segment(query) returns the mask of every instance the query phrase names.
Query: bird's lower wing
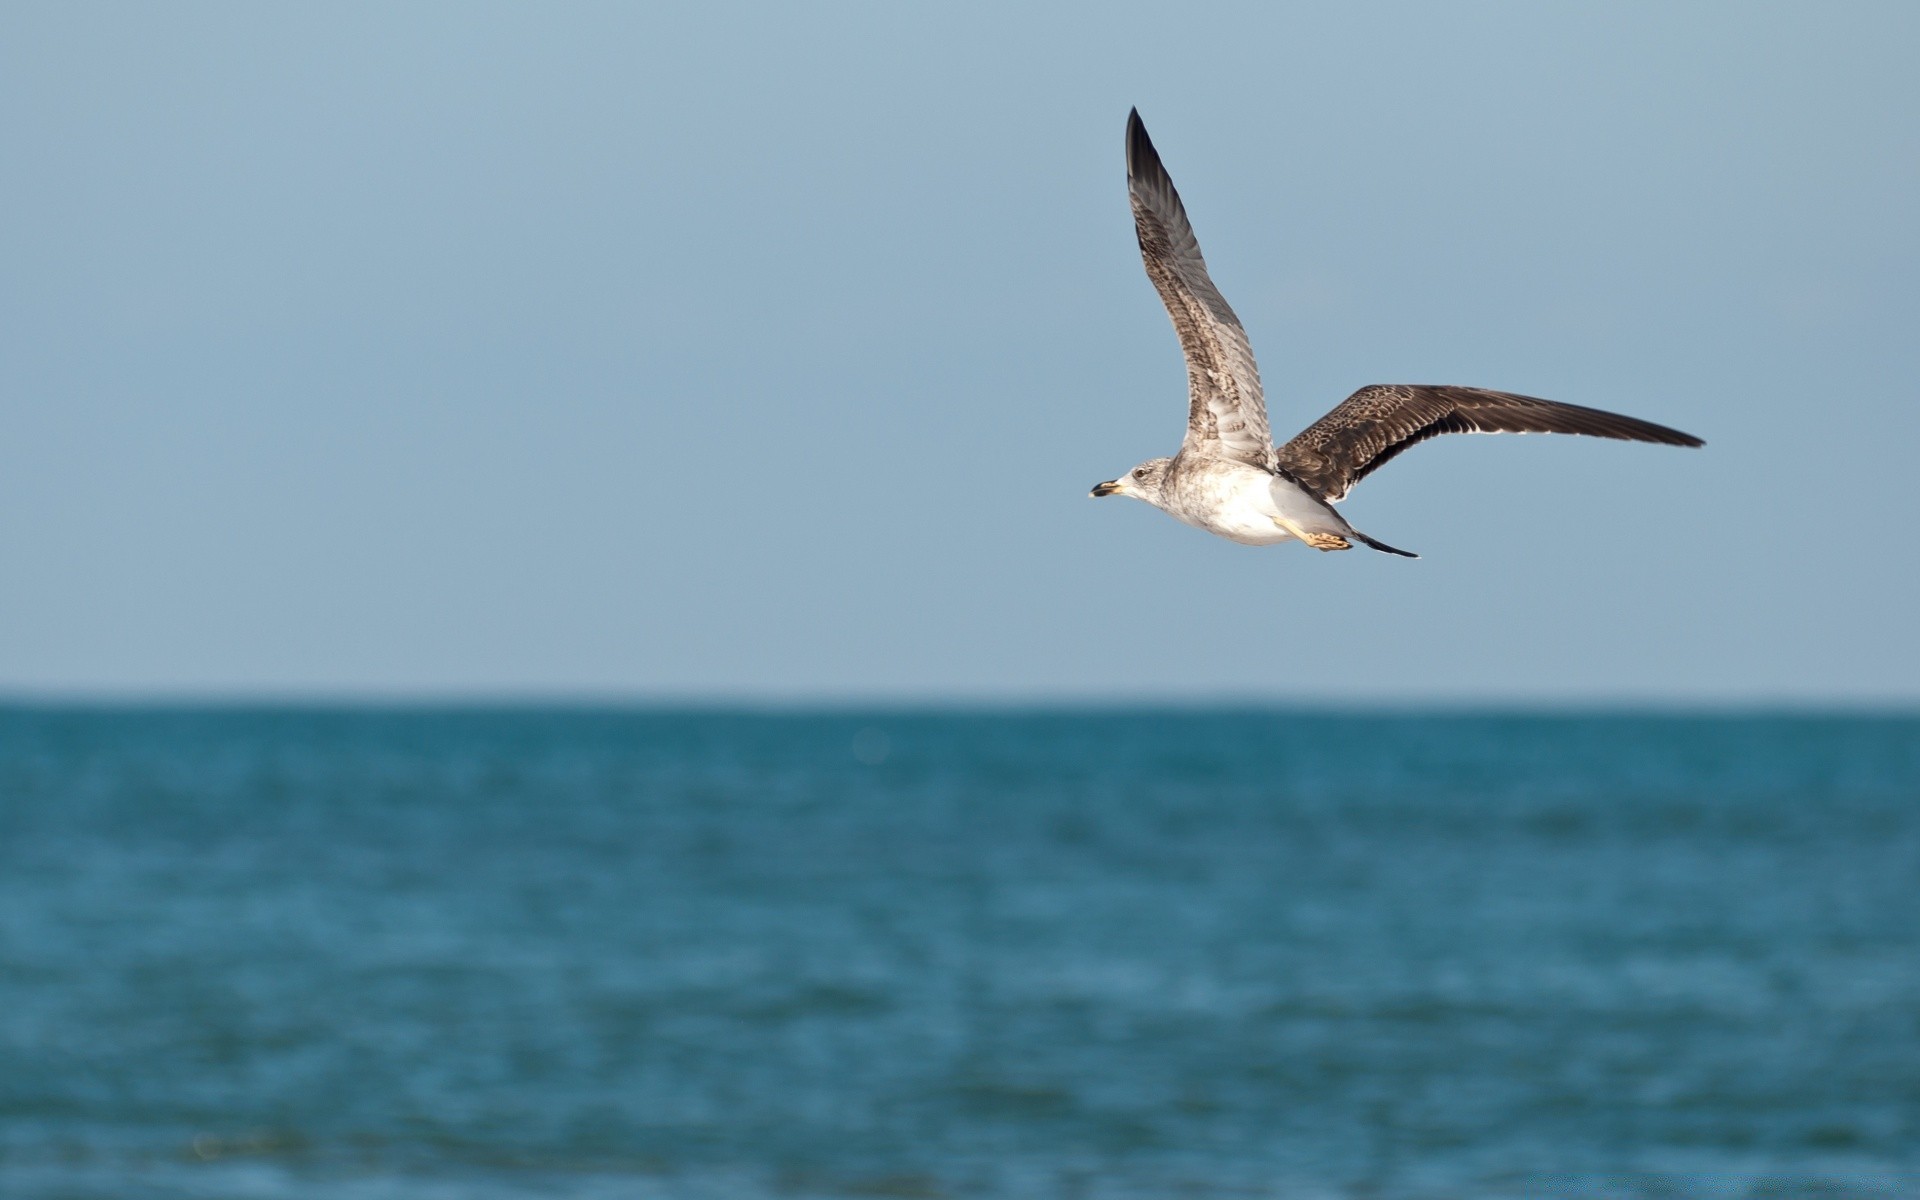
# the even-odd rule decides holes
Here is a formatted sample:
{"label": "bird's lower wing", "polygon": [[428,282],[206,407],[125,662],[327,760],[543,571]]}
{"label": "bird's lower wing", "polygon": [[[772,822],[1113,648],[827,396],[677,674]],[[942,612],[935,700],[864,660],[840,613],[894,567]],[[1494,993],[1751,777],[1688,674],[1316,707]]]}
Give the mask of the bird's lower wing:
{"label": "bird's lower wing", "polygon": [[1330,500],[1342,499],[1354,484],[1407,448],[1439,435],[1456,433],[1561,433],[1684,446],[1702,446],[1701,439],[1667,427],[1615,413],[1515,394],[1461,387],[1418,385],[1376,385],[1361,389],[1276,451],[1279,466]]}

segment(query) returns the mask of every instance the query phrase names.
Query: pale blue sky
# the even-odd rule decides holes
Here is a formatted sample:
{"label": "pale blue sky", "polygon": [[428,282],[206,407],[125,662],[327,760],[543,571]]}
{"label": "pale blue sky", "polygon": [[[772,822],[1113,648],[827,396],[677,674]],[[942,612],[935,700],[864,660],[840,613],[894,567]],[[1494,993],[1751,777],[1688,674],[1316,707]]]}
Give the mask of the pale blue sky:
{"label": "pale blue sky", "polygon": [[[0,693],[981,697],[1763,701],[1920,700],[1920,484],[1920,4],[914,5],[13,5],[0,22]],[[1629,412],[1707,437],[1701,452],[1570,439],[1453,438],[1415,449],[1363,485],[1345,507],[1358,526],[1424,559],[1235,547],[1131,502],[1087,500],[1088,486],[1179,442],[1184,377],[1172,331],[1137,261],[1123,189],[1122,122],[1137,103],[1187,201],[1218,281],[1253,334],[1278,432],[1290,434],[1363,383],[1406,381],[1485,385]]]}

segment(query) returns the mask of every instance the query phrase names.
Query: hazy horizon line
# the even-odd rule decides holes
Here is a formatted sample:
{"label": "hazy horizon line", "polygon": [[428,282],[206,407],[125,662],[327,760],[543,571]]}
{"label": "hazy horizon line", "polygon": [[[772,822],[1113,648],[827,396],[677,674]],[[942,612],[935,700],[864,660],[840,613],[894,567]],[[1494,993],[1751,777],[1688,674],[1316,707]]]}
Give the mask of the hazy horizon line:
{"label": "hazy horizon line", "polygon": [[692,692],[592,689],[156,689],[0,689],[0,710],[344,711],[443,712],[447,711],[680,712],[793,714],[876,713],[1176,713],[1200,711],[1290,712],[1335,715],[1595,715],[1753,716],[1828,715],[1920,718],[1920,697],[1676,695],[1513,693],[1488,694],[1310,695],[1196,691],[1144,698],[1085,691],[1035,692],[955,689],[943,692],[896,692],[855,690]]}

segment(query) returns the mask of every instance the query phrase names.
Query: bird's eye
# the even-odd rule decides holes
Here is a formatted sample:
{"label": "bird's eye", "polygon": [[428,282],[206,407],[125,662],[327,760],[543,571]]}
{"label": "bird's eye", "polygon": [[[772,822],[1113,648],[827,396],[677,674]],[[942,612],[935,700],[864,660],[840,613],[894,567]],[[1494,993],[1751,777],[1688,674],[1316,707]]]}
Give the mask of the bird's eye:
{"label": "bird's eye", "polygon": [[1134,478],[1139,479],[1144,478],[1144,468],[1136,468],[1131,473]]}

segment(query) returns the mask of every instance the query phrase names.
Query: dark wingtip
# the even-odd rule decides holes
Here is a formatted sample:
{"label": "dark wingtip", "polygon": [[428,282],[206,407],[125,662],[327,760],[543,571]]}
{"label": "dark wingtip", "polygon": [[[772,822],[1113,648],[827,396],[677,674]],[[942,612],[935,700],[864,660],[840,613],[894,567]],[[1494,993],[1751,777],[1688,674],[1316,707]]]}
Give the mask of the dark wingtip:
{"label": "dark wingtip", "polygon": [[1688,433],[1649,422],[1635,421],[1633,432],[1637,440],[1690,448],[1697,448],[1705,445],[1704,440]]}
{"label": "dark wingtip", "polygon": [[1134,176],[1148,164],[1158,164],[1158,157],[1136,106],[1130,110],[1127,126],[1127,141],[1126,152],[1129,177]]}
{"label": "dark wingtip", "polygon": [[1363,543],[1371,548],[1384,553],[1415,559],[1420,558],[1418,554],[1397,548],[1378,541],[1354,529],[1353,534]]}
{"label": "dark wingtip", "polygon": [[1686,432],[1652,422],[1616,414],[1606,413],[1602,410],[1592,410],[1611,418],[1622,426],[1622,433],[1614,435],[1634,440],[1692,448],[1704,446],[1704,440]]}
{"label": "dark wingtip", "polygon": [[[1689,433],[1642,419],[1595,409],[1585,409],[1580,406],[1558,405],[1559,409],[1577,417],[1580,422],[1595,421],[1591,433],[1600,436],[1685,447],[1699,447],[1705,444],[1703,440]],[[1576,427],[1570,432],[1585,433],[1590,430]]]}

